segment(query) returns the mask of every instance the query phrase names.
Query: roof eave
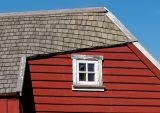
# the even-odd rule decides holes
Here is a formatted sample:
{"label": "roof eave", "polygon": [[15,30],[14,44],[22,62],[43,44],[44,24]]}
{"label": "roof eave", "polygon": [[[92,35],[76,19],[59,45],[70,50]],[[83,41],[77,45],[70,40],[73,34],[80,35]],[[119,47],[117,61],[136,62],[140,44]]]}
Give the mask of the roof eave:
{"label": "roof eave", "polygon": [[0,98],[12,98],[19,97],[19,92],[10,92],[6,93],[0,93]]}

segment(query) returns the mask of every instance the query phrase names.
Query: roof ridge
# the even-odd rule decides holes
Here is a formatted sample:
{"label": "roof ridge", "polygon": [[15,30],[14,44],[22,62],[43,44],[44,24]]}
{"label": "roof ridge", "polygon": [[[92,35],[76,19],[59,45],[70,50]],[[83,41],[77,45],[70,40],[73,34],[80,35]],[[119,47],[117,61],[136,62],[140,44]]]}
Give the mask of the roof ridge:
{"label": "roof ridge", "polygon": [[81,8],[67,9],[63,9],[49,10],[45,10],[33,11],[19,12],[14,12],[4,13],[0,13],[0,17],[3,16],[3,17],[6,16],[22,16],[33,15],[37,15],[52,14],[66,14],[73,13],[71,14],[76,13],[88,13],[88,12],[92,13],[96,12],[94,13],[100,12],[105,13],[107,10],[103,7],[93,7],[89,8]]}

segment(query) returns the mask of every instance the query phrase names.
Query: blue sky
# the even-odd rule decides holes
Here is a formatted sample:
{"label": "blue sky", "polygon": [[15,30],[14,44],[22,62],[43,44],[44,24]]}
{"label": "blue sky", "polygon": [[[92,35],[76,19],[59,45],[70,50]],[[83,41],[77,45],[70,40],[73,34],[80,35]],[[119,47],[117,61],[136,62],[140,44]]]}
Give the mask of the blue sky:
{"label": "blue sky", "polygon": [[31,11],[40,10],[62,9],[74,8],[95,7],[107,7],[124,25],[128,28],[131,33],[135,35],[138,40],[143,44],[145,48],[151,52],[153,56],[157,58],[160,62],[160,11],[160,0],[1,0],[0,3],[0,13],[15,12]]}

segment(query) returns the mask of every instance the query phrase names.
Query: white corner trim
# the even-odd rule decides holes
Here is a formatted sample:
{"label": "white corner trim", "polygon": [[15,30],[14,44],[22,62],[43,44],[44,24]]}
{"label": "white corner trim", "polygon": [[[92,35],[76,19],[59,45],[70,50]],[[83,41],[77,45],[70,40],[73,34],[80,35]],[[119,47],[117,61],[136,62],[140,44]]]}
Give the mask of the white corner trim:
{"label": "white corner trim", "polygon": [[130,33],[128,29],[116,18],[107,8],[103,8],[105,9],[109,12],[106,12],[106,14],[117,27],[128,37],[131,42],[136,41],[137,41],[137,40],[134,35]]}
{"label": "white corner trim", "polygon": [[21,95],[23,84],[24,77],[26,65],[26,56],[22,56],[21,59],[20,64],[19,75],[17,85],[17,92],[20,92],[20,97]]}
{"label": "white corner trim", "polygon": [[150,54],[152,53],[150,53],[138,42],[133,42],[134,45],[147,57],[160,71],[160,63]]}

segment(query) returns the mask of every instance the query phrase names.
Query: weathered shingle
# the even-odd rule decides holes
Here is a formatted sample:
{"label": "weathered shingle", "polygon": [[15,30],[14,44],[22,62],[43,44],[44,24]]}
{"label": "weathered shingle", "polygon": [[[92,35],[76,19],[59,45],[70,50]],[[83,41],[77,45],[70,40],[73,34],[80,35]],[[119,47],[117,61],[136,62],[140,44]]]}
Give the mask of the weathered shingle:
{"label": "weathered shingle", "polygon": [[106,15],[107,11],[103,8],[92,8],[90,9],[63,10],[53,11],[48,11],[34,12],[3,14],[0,15],[0,93],[17,92],[16,88],[20,65],[20,56],[25,55],[30,56],[38,54],[46,54],[50,53],[67,51],[82,48],[89,48],[97,46],[102,46],[119,44],[131,41],[127,37]]}

